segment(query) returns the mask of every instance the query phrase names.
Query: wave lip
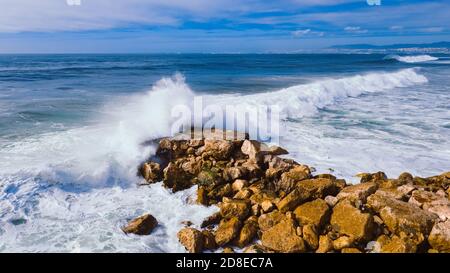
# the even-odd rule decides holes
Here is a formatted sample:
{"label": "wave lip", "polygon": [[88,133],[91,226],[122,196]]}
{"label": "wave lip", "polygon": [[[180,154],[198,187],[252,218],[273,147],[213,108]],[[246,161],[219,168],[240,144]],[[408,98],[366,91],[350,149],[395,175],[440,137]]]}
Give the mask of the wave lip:
{"label": "wave lip", "polygon": [[435,61],[439,59],[439,58],[433,56],[427,55],[415,55],[407,56],[393,55],[389,55],[384,58],[385,59],[394,59],[400,62],[409,63],[418,63],[422,62]]}
{"label": "wave lip", "polygon": [[298,118],[315,115],[319,110],[334,104],[340,99],[344,99],[348,97],[356,97],[366,93],[371,93],[380,92],[396,88],[407,87],[428,82],[428,79],[423,75],[419,74],[417,68],[408,68],[393,72],[376,72],[334,79],[327,79],[305,84],[297,85],[271,92],[240,96],[224,96],[220,98],[211,100],[224,104],[233,104],[238,103],[252,105],[276,105],[281,109],[281,118]]}

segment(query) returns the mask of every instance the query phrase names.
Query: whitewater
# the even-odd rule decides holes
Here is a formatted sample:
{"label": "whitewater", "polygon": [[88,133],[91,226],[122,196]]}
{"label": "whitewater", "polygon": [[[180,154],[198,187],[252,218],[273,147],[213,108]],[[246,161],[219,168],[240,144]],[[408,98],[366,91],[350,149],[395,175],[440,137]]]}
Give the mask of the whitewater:
{"label": "whitewater", "polygon": [[[279,144],[292,152],[289,156],[322,172],[329,172],[355,183],[355,173],[383,170],[391,177],[406,171],[425,176],[449,170],[450,152],[447,117],[449,110],[440,106],[433,109],[425,107],[431,98],[404,103],[405,99],[418,97],[430,80],[420,68],[410,67],[388,72],[382,71],[353,74],[339,77],[329,76],[312,79],[308,82],[277,89],[248,94],[203,94],[193,89],[187,82],[189,78],[179,74],[158,80],[150,90],[131,95],[121,95],[107,101],[101,108],[99,116],[94,117],[87,125],[33,135],[14,140],[1,139],[0,147],[0,251],[50,252],[184,252],[183,247],[177,242],[176,233],[182,226],[181,221],[190,220],[196,225],[218,208],[194,205],[195,188],[173,194],[159,183],[148,186],[138,186],[142,181],[136,174],[136,167],[154,152],[155,147],[147,144],[148,140],[171,135],[171,108],[181,104],[191,107],[195,96],[202,96],[207,105],[278,105],[281,110],[281,139]],[[148,212],[155,216],[160,224],[150,236],[124,235],[120,228],[127,220]],[[436,99],[447,99],[441,93],[430,96]],[[424,135],[422,130],[429,130],[430,134]],[[405,96],[406,90],[414,90]]]}

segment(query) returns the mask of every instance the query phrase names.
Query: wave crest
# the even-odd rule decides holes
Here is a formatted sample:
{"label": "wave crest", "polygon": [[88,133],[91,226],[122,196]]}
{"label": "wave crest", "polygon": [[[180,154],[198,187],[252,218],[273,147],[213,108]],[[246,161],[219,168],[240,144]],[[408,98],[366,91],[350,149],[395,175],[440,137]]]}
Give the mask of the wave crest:
{"label": "wave crest", "polygon": [[439,59],[439,58],[428,55],[423,55],[405,56],[393,55],[389,55],[384,58],[385,59],[394,59],[401,62],[408,63],[418,63],[422,62],[435,61]]}

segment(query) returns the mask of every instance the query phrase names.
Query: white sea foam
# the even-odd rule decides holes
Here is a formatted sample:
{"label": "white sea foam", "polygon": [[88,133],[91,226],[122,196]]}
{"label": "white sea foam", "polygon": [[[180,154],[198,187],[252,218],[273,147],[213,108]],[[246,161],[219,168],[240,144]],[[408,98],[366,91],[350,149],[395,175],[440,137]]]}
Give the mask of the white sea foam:
{"label": "white sea foam", "polygon": [[384,58],[386,59],[394,59],[401,62],[410,63],[417,63],[424,62],[435,61],[439,59],[439,58],[428,55],[419,55],[405,56],[393,55],[389,55]]}
{"label": "white sea foam", "polygon": [[[152,147],[142,145],[147,139],[170,135],[170,108],[179,104],[191,105],[194,94],[181,75],[176,76],[162,79],[148,93],[112,101],[102,110],[103,114],[95,125],[30,137],[17,142],[0,144],[0,221],[6,224],[0,225],[0,251],[151,251],[183,251],[176,239],[176,233],[181,226],[181,220],[190,220],[197,224],[215,209],[192,205],[187,202],[188,197],[194,193],[194,189],[172,195],[158,183],[149,187],[137,187],[136,166],[152,152]],[[244,96],[207,96],[207,102],[221,105],[241,103],[252,105],[279,105],[285,118],[295,118],[314,115],[318,110],[350,97],[356,97],[365,93],[380,92],[427,82],[427,78],[414,69],[406,69],[395,72],[385,73],[373,73],[336,79],[328,79],[308,84],[294,86],[277,91]],[[161,223],[153,235],[140,237],[124,235],[119,229],[125,220],[147,212],[152,213]],[[292,130],[296,128],[287,128],[293,138],[301,138]],[[294,147],[299,144],[289,143],[295,157],[297,154]],[[26,223],[15,225],[17,219],[25,219]],[[306,147],[313,151],[318,142]]]}

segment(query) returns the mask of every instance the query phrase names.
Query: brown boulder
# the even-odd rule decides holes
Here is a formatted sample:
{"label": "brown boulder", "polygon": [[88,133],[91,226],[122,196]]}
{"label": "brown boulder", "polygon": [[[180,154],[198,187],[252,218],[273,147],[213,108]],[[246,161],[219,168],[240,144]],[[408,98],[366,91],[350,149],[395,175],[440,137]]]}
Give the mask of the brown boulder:
{"label": "brown boulder", "polygon": [[448,221],[437,223],[435,224],[428,238],[428,241],[433,248],[440,251],[441,252],[450,253],[450,220],[446,220]]}
{"label": "brown boulder", "polygon": [[220,212],[223,218],[229,218],[236,217],[241,220],[246,218],[249,215],[250,211],[250,202],[247,200],[229,200],[227,201],[222,203],[220,207]]}
{"label": "brown boulder", "polygon": [[391,238],[381,246],[381,253],[415,253],[416,251],[416,247],[413,243],[406,239],[403,239],[398,236],[394,236]]}
{"label": "brown boulder", "polygon": [[341,251],[341,253],[362,253],[359,249],[355,248],[343,248]]}
{"label": "brown boulder", "polygon": [[247,247],[243,250],[243,253],[273,253],[273,251],[259,244],[254,244]]}
{"label": "brown boulder", "polygon": [[127,233],[131,233],[139,235],[147,235],[151,233],[152,231],[158,224],[157,220],[151,215],[149,214],[145,214],[129,222],[126,226],[122,228],[123,232]]}
{"label": "brown boulder", "polygon": [[258,219],[258,224],[261,231],[264,231],[269,229],[277,224],[283,220],[287,219],[286,218],[286,215],[278,211],[272,211],[272,212],[264,214],[261,215]]}
{"label": "brown boulder", "polygon": [[346,236],[342,236],[333,241],[333,248],[336,250],[342,250],[342,249],[351,247],[354,242],[354,240],[350,237]]}
{"label": "brown boulder", "polygon": [[205,139],[204,144],[205,142],[204,149],[202,157],[211,157],[217,160],[228,160],[233,152],[234,148],[234,142],[232,141],[223,140]]}
{"label": "brown boulder", "polygon": [[330,195],[334,196],[339,193],[340,187],[337,182],[330,179],[320,178],[316,179],[310,179],[301,181],[297,184],[297,188],[304,192],[312,198],[319,198],[323,199],[325,196]]}
{"label": "brown boulder", "polygon": [[149,183],[153,183],[161,181],[163,178],[163,174],[161,170],[160,164],[159,164],[155,162],[146,162],[141,166],[140,173],[145,180]]}
{"label": "brown boulder", "polygon": [[378,213],[385,224],[391,232],[398,234],[401,232],[405,232],[407,234],[413,234],[418,233],[429,234],[437,217],[435,214],[421,210],[418,206],[391,198],[378,194],[372,194],[367,200],[367,205],[372,209]]}
{"label": "brown boulder", "polygon": [[310,176],[309,168],[306,166],[299,165],[282,174],[280,179],[275,185],[275,190],[277,191],[281,191],[287,193],[291,192],[292,189],[294,189],[298,182],[302,180],[308,179]]}
{"label": "brown boulder", "polygon": [[353,202],[359,201],[363,203],[365,203],[368,196],[372,194],[377,190],[378,186],[376,183],[372,182],[367,182],[369,183],[362,183],[354,185],[349,186],[342,189],[336,197],[340,200],[345,198]]}
{"label": "brown boulder", "polygon": [[318,248],[319,244],[319,236],[315,225],[311,224],[306,224],[308,225],[304,225],[302,229],[302,235],[304,240],[310,249],[315,251]]}
{"label": "brown boulder", "polygon": [[289,253],[302,252],[306,252],[306,247],[303,239],[296,234],[296,227],[293,220],[287,219],[280,222],[271,228],[265,231],[263,231],[261,239],[262,245],[277,252]]}
{"label": "brown boulder", "polygon": [[334,229],[340,233],[340,234],[347,235],[353,238],[358,241],[366,241],[370,239],[373,235],[375,226],[374,227],[373,216],[369,213],[362,213],[359,209],[354,207],[349,201],[343,200],[334,207],[333,212],[331,218],[331,223]]}
{"label": "brown boulder", "polygon": [[235,240],[235,245],[241,248],[242,248],[251,242],[255,237],[257,233],[258,229],[258,220],[256,216],[251,217],[245,221],[239,234]]}
{"label": "brown boulder", "polygon": [[203,235],[202,232],[193,228],[182,228],[177,234],[177,236],[180,242],[185,248],[189,253],[198,253],[202,252],[204,243]]}
{"label": "brown boulder", "polygon": [[242,166],[237,166],[239,167],[229,167],[224,169],[223,173],[223,177],[225,180],[230,182],[235,180],[237,179],[244,178],[247,174],[248,169]]}
{"label": "brown boulder", "polygon": [[220,212],[217,212],[213,214],[204,219],[202,223],[201,224],[201,228],[204,228],[212,225],[219,224],[219,223],[222,219],[222,216]]}
{"label": "brown boulder", "polygon": [[326,253],[333,250],[333,246],[332,241],[327,235],[321,235],[319,238],[319,246],[317,250],[316,249],[316,253]]}
{"label": "brown boulder", "polygon": [[163,172],[164,172],[164,179],[163,181],[165,186],[172,189],[175,193],[177,191],[186,189],[192,186],[192,184],[191,180],[193,176],[188,173],[185,172],[182,168],[178,167],[175,163],[171,162],[170,162]]}
{"label": "brown boulder", "polygon": [[313,224],[320,229],[328,221],[330,214],[330,209],[328,205],[324,200],[320,199],[316,199],[316,200],[302,204],[295,209],[294,213],[299,224],[304,225],[309,224]]}
{"label": "brown boulder", "polygon": [[249,182],[246,180],[240,179],[235,180],[232,184],[232,190],[235,192],[237,192],[241,190],[249,185]]}
{"label": "brown boulder", "polygon": [[281,212],[284,212],[289,211],[294,209],[299,205],[307,201],[311,198],[311,196],[308,191],[303,191],[298,188],[296,188],[285,197],[276,204],[276,205]]}
{"label": "brown boulder", "polygon": [[216,249],[217,246],[215,241],[215,237],[213,233],[209,230],[204,230],[202,231],[203,239],[203,245],[204,249],[210,249],[208,250]]}
{"label": "brown boulder", "polygon": [[216,243],[218,246],[222,246],[232,241],[232,240],[238,236],[240,227],[241,227],[241,221],[236,217],[231,217],[233,218],[226,219],[222,219],[215,234],[215,239]]}

